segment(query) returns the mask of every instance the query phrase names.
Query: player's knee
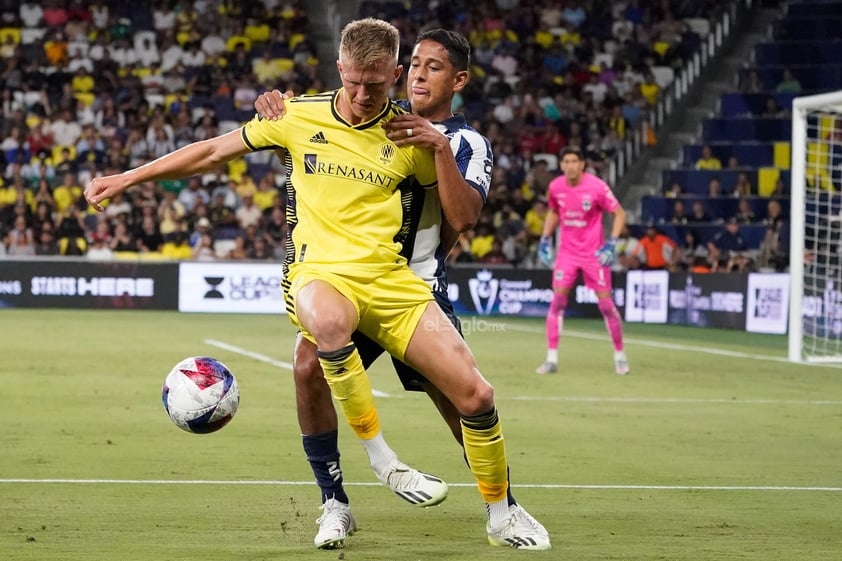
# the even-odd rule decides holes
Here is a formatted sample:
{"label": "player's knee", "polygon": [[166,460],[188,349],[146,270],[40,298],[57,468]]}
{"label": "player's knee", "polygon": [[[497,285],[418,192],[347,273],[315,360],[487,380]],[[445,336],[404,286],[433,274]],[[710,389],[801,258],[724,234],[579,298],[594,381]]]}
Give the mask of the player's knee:
{"label": "player's knee", "polygon": [[609,314],[613,314],[615,310],[615,306],[613,302],[609,296],[604,298],[599,298],[597,303],[599,311],[604,315]]}
{"label": "player's knee", "polygon": [[567,308],[568,302],[568,296],[566,293],[558,292],[554,292],[553,297],[551,304],[557,311],[563,311]]}
{"label": "player's knee", "polygon": [[355,327],[353,319],[341,310],[326,310],[314,315],[311,323],[308,327],[310,332],[316,340],[320,349],[326,351],[332,351],[341,348],[349,343],[351,339],[351,335]]}
{"label": "player's knee", "polygon": [[472,386],[461,401],[457,406],[459,411],[464,415],[471,416],[483,413],[491,409],[494,405],[494,387],[483,378],[478,376]]}

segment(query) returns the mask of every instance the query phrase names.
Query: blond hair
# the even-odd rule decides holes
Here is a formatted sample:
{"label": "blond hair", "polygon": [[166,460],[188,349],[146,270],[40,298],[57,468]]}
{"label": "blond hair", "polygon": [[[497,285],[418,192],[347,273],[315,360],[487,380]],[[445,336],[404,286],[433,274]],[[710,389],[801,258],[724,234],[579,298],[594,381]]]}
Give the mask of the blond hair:
{"label": "blond hair", "polygon": [[341,33],[339,49],[339,60],[347,64],[364,68],[384,58],[389,57],[397,63],[400,39],[398,30],[391,24],[385,21],[373,18],[366,18],[349,22],[343,29]]}

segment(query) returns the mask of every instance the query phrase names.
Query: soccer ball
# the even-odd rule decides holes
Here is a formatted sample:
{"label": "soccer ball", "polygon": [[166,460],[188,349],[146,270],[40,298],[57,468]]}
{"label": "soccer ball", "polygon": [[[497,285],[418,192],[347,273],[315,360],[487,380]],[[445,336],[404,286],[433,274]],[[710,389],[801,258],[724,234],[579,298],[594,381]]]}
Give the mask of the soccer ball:
{"label": "soccer ball", "polygon": [[210,357],[189,357],[176,364],[167,376],[162,389],[162,401],[168,416],[176,426],[188,432],[203,434],[214,432],[225,426],[235,416],[239,403],[239,389],[236,379],[224,364]]}

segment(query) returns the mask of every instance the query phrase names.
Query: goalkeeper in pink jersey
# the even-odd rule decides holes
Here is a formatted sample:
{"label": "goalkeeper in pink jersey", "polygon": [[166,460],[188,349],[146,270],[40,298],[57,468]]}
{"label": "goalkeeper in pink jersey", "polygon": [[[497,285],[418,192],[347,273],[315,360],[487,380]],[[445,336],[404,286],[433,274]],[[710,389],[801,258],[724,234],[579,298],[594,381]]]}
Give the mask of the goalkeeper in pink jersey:
{"label": "goalkeeper in pink jersey", "polygon": [[[615,244],[626,222],[626,214],[607,184],[597,177],[584,171],[585,162],[581,149],[567,146],[561,153],[561,168],[564,174],[550,182],[548,189],[548,207],[538,251],[540,260],[547,266],[553,265],[553,233],[558,228],[560,238],[553,271],[554,294],[546,320],[547,342],[547,359],[536,371],[539,375],[558,372],[558,344],[563,325],[563,318],[569,295],[581,270],[585,286],[593,290],[598,298],[598,307],[604,318],[615,349],[614,358],[617,375],[628,375],[629,367],[623,345],[621,319],[612,298],[611,267],[615,257]],[[610,239],[605,243],[602,222],[603,213],[612,213],[614,217]]]}

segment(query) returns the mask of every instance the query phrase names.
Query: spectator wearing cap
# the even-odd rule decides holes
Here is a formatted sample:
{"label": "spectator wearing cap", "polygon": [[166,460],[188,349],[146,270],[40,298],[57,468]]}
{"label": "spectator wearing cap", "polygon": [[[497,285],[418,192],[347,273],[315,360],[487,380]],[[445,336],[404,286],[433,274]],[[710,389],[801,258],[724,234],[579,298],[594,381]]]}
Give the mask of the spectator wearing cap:
{"label": "spectator wearing cap", "polygon": [[262,211],[254,202],[254,193],[248,192],[243,196],[242,200],[243,204],[235,211],[235,215],[240,228],[245,229],[251,226],[257,226],[260,224],[262,217]]}
{"label": "spectator wearing cap", "polygon": [[195,230],[189,235],[188,241],[191,248],[195,248],[198,246],[203,235],[212,235],[211,231],[212,227],[210,220],[206,217],[202,216],[195,222]]}
{"label": "spectator wearing cap", "polygon": [[746,251],[747,246],[739,232],[739,225],[736,218],[729,218],[723,230],[717,233],[708,243],[708,249],[711,256],[711,261],[715,263],[729,260],[733,253],[738,253]]}

